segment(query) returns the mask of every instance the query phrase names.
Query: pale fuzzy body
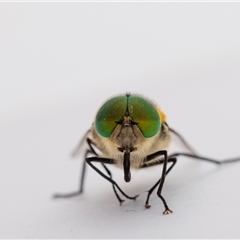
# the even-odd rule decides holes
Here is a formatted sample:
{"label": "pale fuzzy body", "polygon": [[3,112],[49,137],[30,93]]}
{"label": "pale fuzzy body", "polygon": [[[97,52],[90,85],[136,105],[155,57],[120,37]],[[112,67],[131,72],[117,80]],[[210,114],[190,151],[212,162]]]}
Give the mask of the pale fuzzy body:
{"label": "pale fuzzy body", "polygon": [[[142,134],[137,125],[132,125],[132,132],[130,138],[133,139],[132,143],[135,150],[132,151],[130,155],[130,162],[131,168],[137,169],[141,167],[145,161],[147,156],[158,151],[167,149],[170,143],[171,139],[168,126],[164,123],[162,123],[162,127],[158,133],[154,136],[150,138],[145,138]],[[113,159],[118,167],[123,168],[123,153],[119,149],[121,146],[121,142],[119,142],[118,137],[121,133],[121,125],[117,125],[112,134],[108,139],[99,135],[96,130],[94,124],[93,124],[90,132],[91,136],[90,138],[92,142],[102,153],[99,157],[101,157]],[[151,161],[146,165],[151,165],[151,163],[156,162],[157,159]]]}

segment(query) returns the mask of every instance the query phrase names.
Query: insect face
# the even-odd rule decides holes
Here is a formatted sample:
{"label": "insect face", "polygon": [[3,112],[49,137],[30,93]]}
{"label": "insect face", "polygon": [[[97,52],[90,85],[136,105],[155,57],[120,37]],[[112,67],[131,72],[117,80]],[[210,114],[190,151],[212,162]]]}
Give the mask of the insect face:
{"label": "insect face", "polygon": [[[137,95],[127,95],[123,96],[119,96],[111,98],[102,105],[98,111],[94,122],[91,129],[92,135],[92,143],[102,152],[104,157],[113,159],[118,166],[124,168],[124,170],[131,167],[134,168],[140,168],[147,156],[155,151],[167,146],[169,142],[169,138],[168,129],[165,124],[164,114],[149,100]],[[125,181],[129,182],[131,180],[126,175],[131,174],[128,170],[125,175]]]}

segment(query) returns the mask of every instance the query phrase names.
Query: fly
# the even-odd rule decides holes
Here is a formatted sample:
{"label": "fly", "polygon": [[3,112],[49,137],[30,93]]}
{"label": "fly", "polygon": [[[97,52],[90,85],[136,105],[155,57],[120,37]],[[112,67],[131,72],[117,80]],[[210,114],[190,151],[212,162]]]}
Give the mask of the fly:
{"label": "fly", "polygon": [[[125,193],[113,179],[110,171],[106,165],[113,164],[123,169],[123,177],[126,182],[131,182],[131,169],[137,169],[146,168],[159,165],[163,165],[158,181],[149,189],[145,204],[145,208],[150,208],[149,200],[153,191],[157,188],[157,194],[164,206],[163,214],[167,214],[172,213],[165,199],[162,194],[162,191],[166,177],[176,164],[178,156],[183,156],[218,164],[218,165],[240,161],[240,157],[236,158],[219,161],[206,157],[201,156],[196,154],[180,134],[168,126],[165,115],[157,105],[148,99],[142,96],[133,94],[126,94],[113,97],[109,99],[101,106],[96,115],[93,123],[90,129],[82,139],[77,150],[77,153],[85,141],[88,146],[85,152],[85,160],[83,163],[80,186],[79,190],[75,192],[67,194],[57,194],[53,197],[60,198],[66,198],[82,194],[84,185],[86,163],[105,179],[111,183],[115,194],[121,205],[124,200],[120,198],[119,193],[128,199],[135,200],[138,196],[130,196]],[[187,147],[191,153],[178,152],[170,155],[167,150],[171,140],[171,135],[176,135],[183,143]],[[105,173],[98,169],[94,164],[95,162],[99,163],[103,166]],[[94,150],[99,149],[100,155]]]}

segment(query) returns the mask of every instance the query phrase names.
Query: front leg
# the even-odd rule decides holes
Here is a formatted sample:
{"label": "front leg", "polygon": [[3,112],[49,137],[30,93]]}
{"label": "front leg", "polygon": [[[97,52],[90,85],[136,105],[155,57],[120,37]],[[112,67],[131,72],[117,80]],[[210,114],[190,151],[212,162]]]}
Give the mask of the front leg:
{"label": "front leg", "polygon": [[[98,156],[98,155],[94,149],[93,147],[93,143],[92,143],[91,139],[87,138],[87,142],[89,147],[91,151],[94,155]],[[119,196],[117,192],[114,184],[112,184],[113,190],[117,198],[120,203],[120,205],[125,201],[123,200],[122,200]],[[104,164],[105,163],[101,163],[103,167],[111,179],[112,179],[112,175],[110,171]],[[87,162],[85,161],[84,161],[85,163]],[[86,160],[86,157],[85,158]]]}
{"label": "front leg", "polygon": [[[115,164],[113,160],[112,159],[104,158],[92,157],[88,157],[90,158],[86,158],[86,162],[99,174],[104,178],[110,182],[114,186],[113,190],[114,189],[115,191],[115,186],[122,194],[123,195],[127,198],[133,200],[137,200],[135,199],[139,196],[138,195],[131,197],[124,193],[120,187],[118,185],[112,178],[107,176],[95,166],[91,163],[94,162],[100,162],[104,167],[104,164]],[[114,191],[121,205],[122,201],[119,197],[117,193]],[[106,167],[105,165],[105,169],[106,171]]]}
{"label": "front leg", "polygon": [[164,183],[167,170],[167,165],[168,161],[167,156],[167,151],[162,151],[164,152],[160,153],[164,155],[164,161],[163,165],[162,174],[160,181],[159,187],[157,193],[157,194],[162,201],[164,205],[165,209],[163,213],[163,214],[167,214],[172,213],[172,209],[171,211],[168,206],[166,201],[162,195],[163,194],[161,194]]}
{"label": "front leg", "polygon": [[[164,151],[159,151],[155,153],[148,156],[145,162],[142,166],[141,168],[142,168],[163,164],[162,174],[160,180],[157,181],[152,188],[148,191],[148,195],[146,200],[145,205],[146,208],[150,208],[149,201],[150,196],[157,186],[159,185],[159,187],[157,193],[158,196],[162,201],[164,205],[165,209],[166,210],[162,213],[164,214],[168,214],[172,212],[169,208],[164,198],[161,194],[163,186],[165,179],[165,177],[171,170],[176,163],[177,159],[175,158],[167,158],[167,151],[163,150]],[[172,162],[172,164],[167,170],[167,163],[170,163],[168,162]],[[162,154],[164,157],[164,159],[159,159],[158,156],[159,158]]]}

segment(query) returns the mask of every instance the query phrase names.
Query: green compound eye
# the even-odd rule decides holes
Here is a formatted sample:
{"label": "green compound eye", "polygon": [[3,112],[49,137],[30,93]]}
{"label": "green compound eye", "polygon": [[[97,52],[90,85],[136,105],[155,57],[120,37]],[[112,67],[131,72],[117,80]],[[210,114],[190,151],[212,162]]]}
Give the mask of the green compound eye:
{"label": "green compound eye", "polygon": [[118,96],[110,99],[102,105],[97,114],[95,120],[95,127],[97,131],[101,136],[106,137],[110,137],[115,128],[117,124],[116,122],[120,121],[122,119],[126,112],[127,106],[127,97],[125,96]]}
{"label": "green compound eye", "polygon": [[118,121],[122,120],[126,113],[127,108],[129,115],[133,121],[137,123],[137,125],[142,133],[144,137],[149,138],[157,134],[161,126],[161,122],[159,114],[157,110],[153,104],[149,101],[140,96],[132,95],[134,96],[129,95],[125,96],[120,96],[114,97],[105,102],[102,106],[97,113],[95,120],[95,127],[98,133],[102,136],[107,138],[110,137],[116,126]]}
{"label": "green compound eye", "polygon": [[140,130],[144,136],[144,137],[149,138],[157,134],[160,129],[161,125],[161,121],[157,110],[153,104],[147,100],[139,96],[132,96],[130,95],[128,99],[128,108],[129,114],[133,121],[137,123]]}

